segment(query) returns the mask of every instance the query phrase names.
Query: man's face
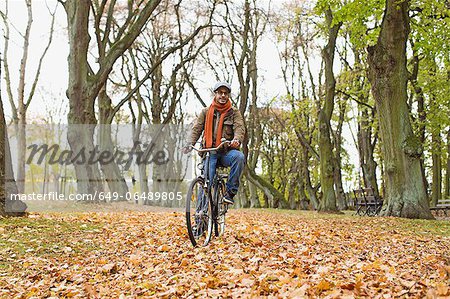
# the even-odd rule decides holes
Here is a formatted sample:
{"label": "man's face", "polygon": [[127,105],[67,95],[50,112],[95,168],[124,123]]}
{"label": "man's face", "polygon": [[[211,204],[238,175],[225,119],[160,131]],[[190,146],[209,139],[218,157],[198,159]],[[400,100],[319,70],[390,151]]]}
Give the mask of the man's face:
{"label": "man's face", "polygon": [[216,89],[215,96],[215,101],[220,104],[226,104],[229,99],[229,90],[225,87],[221,86],[217,91]]}

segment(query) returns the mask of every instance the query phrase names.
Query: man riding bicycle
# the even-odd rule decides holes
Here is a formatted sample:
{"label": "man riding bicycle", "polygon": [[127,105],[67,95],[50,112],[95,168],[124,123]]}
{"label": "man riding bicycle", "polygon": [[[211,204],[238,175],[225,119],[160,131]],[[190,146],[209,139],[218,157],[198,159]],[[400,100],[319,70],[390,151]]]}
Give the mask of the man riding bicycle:
{"label": "man riding bicycle", "polygon": [[[220,151],[210,156],[209,174],[209,178],[213,178],[219,164],[224,167],[231,167],[226,186],[226,192],[224,196],[224,202],[228,204],[235,204],[233,199],[237,192],[240,182],[240,177],[244,169],[245,159],[244,154],[238,150],[244,138],[245,130],[243,118],[239,110],[232,106],[230,98],[231,88],[230,84],[226,82],[217,82],[213,88],[214,96],[212,104],[202,110],[193,127],[189,145],[194,145],[203,133],[202,144],[202,148],[213,148],[217,146],[221,143],[222,137],[231,142],[224,146]],[[184,147],[184,152],[187,153],[192,150],[191,146]]]}

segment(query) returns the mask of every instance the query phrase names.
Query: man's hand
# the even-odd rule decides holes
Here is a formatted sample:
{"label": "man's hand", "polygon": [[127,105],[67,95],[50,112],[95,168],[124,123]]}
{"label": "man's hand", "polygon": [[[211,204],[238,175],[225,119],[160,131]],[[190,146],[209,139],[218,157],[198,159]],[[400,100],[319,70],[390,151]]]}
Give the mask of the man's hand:
{"label": "man's hand", "polygon": [[182,152],[185,154],[187,154],[191,152],[192,151],[192,147],[189,143],[189,145],[187,145],[182,148]]}
{"label": "man's hand", "polygon": [[240,144],[241,144],[239,140],[235,139],[233,139],[230,144],[230,147],[235,148],[239,148]]}

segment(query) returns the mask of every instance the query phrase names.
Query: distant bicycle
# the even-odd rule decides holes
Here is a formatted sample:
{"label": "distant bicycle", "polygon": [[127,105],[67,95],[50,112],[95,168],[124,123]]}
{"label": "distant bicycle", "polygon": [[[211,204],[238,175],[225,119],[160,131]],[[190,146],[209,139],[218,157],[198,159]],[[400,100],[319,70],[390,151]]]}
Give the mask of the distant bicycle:
{"label": "distant bicycle", "polygon": [[225,193],[225,180],[229,175],[216,173],[212,180],[209,177],[209,163],[210,155],[216,153],[221,147],[231,142],[222,140],[222,143],[215,148],[202,149],[198,149],[193,146],[190,146],[198,152],[206,153],[205,157],[199,165],[201,170],[201,174],[191,182],[187,195],[186,202],[186,218],[188,234],[191,242],[195,247],[198,244],[205,247],[211,241],[213,226],[216,237],[221,236],[225,230],[225,216],[229,206],[222,200]]}

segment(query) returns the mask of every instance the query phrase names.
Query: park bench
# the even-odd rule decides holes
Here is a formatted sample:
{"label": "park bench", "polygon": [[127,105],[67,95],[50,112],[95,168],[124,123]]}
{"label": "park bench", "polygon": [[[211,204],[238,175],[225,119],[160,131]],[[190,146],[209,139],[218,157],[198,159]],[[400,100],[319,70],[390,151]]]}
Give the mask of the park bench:
{"label": "park bench", "polygon": [[439,200],[437,205],[433,207],[430,208],[430,210],[435,212],[437,216],[439,216],[439,212],[442,212],[443,216],[447,217],[447,213],[450,209],[450,199],[447,199],[443,200]]}
{"label": "park bench", "polygon": [[369,216],[373,216],[378,215],[381,209],[383,204],[383,200],[378,196],[376,196],[373,188],[363,188],[359,189],[353,190],[354,196],[354,205],[356,210],[356,214],[362,216],[366,215]]}

